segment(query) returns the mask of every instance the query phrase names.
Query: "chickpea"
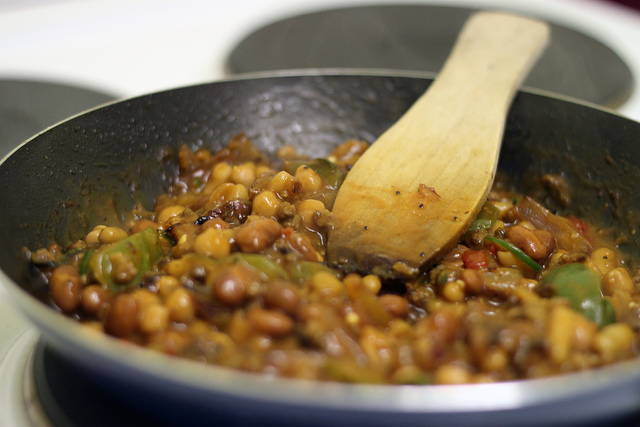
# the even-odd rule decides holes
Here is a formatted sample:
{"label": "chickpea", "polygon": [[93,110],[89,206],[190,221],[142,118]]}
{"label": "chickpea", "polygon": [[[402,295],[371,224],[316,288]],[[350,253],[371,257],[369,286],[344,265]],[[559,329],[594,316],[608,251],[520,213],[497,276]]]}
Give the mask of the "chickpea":
{"label": "chickpea", "polygon": [[468,367],[453,363],[448,363],[437,368],[434,374],[434,382],[437,384],[463,384],[471,382],[471,373]]}
{"label": "chickpea", "polygon": [[256,178],[256,169],[255,164],[251,162],[248,162],[241,165],[237,165],[232,167],[230,178],[231,182],[244,185],[246,187],[250,187]]}
{"label": "chickpea", "polygon": [[89,232],[85,238],[85,242],[89,245],[93,245],[98,244],[100,243],[99,238],[100,232],[107,226],[103,225],[98,225],[90,232]]}
{"label": "chickpea", "polygon": [[599,248],[594,250],[590,256],[589,259],[595,266],[600,273],[601,274],[605,274],[617,267],[617,257],[614,251],[608,248]]}
{"label": "chickpea", "polygon": [[635,333],[629,325],[621,323],[613,323],[602,328],[595,337],[593,341],[593,347],[601,356],[605,363],[610,363],[616,360],[622,359],[628,356],[632,353],[632,344],[636,338]]}
{"label": "chickpea", "polygon": [[225,234],[221,229],[213,228],[208,228],[196,237],[193,246],[193,250],[198,254],[208,256],[217,259],[223,258],[229,255],[231,249],[229,240]]}
{"label": "chickpea", "polygon": [[267,190],[262,191],[256,195],[253,201],[252,208],[252,214],[265,217],[274,217],[277,215],[281,202],[273,191]]}
{"label": "chickpea", "polygon": [[301,185],[301,191],[305,193],[313,193],[322,189],[323,184],[322,179],[316,171],[306,165],[302,165],[298,167],[295,173],[295,178],[297,178]]}
{"label": "chickpea", "polygon": [[601,282],[601,286],[603,294],[608,296],[612,296],[616,290],[619,290],[630,293],[634,292],[635,286],[627,270],[621,267],[617,267],[609,271],[602,276]]}
{"label": "chickpea", "polygon": [[276,194],[281,198],[286,200],[292,198],[294,195],[299,193],[301,185],[297,178],[296,178],[285,171],[281,171],[274,176],[270,181],[268,187]]}
{"label": "chickpea", "polygon": [[216,164],[213,168],[211,175],[216,182],[221,183],[227,181],[231,177],[232,171],[232,166],[225,162],[221,162]]}
{"label": "chickpea", "polygon": [[139,319],[138,326],[141,332],[148,334],[157,333],[166,330],[169,324],[169,311],[167,307],[159,304],[151,304],[143,309]]}
{"label": "chickpea", "polygon": [[300,202],[297,206],[297,212],[300,216],[304,225],[309,228],[314,228],[316,227],[314,219],[315,212],[317,212],[325,210],[325,206],[323,202],[313,199],[307,199]]}
{"label": "chickpea", "polygon": [[175,276],[164,275],[157,278],[156,284],[158,291],[159,295],[164,298],[168,297],[171,293],[180,286],[180,282]]}
{"label": "chickpea", "polygon": [[362,282],[365,288],[371,292],[372,294],[377,295],[381,288],[381,282],[380,278],[376,275],[372,274],[368,274],[370,275],[367,275],[362,278]]}
{"label": "chickpea", "polygon": [[456,280],[447,283],[442,290],[442,296],[447,300],[451,302],[462,302],[466,296],[464,291],[465,287],[465,283],[461,280]]}
{"label": "chickpea", "polygon": [[172,218],[180,215],[185,211],[185,206],[177,205],[173,205],[165,208],[159,213],[157,219],[158,223],[162,224],[168,221]]}
{"label": "chickpea", "polygon": [[335,276],[329,272],[321,271],[314,274],[311,279],[312,283],[313,289],[324,295],[337,295],[344,292],[344,284]]}
{"label": "chickpea", "polygon": [[275,241],[282,233],[282,227],[276,220],[269,218],[252,218],[238,228],[235,235],[235,239],[237,243],[244,252],[255,253],[259,252],[272,245]]}
{"label": "chickpea", "polygon": [[165,305],[168,310],[170,320],[182,323],[186,323],[194,318],[196,309],[191,297],[191,296],[187,290],[183,288],[177,288],[168,296],[165,302]]}
{"label": "chickpea", "polygon": [[69,312],[75,310],[81,302],[82,296],[82,279],[79,273],[74,267],[67,265],[56,267],[52,274],[50,282],[51,297],[53,301],[62,311]]}
{"label": "chickpea", "polygon": [[247,319],[251,326],[259,332],[270,336],[274,338],[284,337],[292,332],[294,327],[294,322],[290,317],[283,313],[273,310],[268,310],[261,308],[255,308],[247,313]]}
{"label": "chickpea", "polygon": [[125,230],[118,227],[104,227],[100,232],[98,236],[99,243],[106,244],[114,243],[126,238],[128,236]]}

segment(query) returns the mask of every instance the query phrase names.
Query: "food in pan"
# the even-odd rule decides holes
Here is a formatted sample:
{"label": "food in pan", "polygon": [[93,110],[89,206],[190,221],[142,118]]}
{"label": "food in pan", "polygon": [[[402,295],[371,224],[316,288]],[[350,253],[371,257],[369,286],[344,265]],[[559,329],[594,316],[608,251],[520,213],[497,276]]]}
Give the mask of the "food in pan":
{"label": "food in pan", "polygon": [[[362,383],[409,384],[446,384],[491,382],[533,378],[591,369],[636,356],[640,301],[636,278],[606,234],[581,218],[558,216],[530,197],[515,192],[498,179],[486,203],[460,243],[437,264],[414,279],[383,280],[371,272],[353,272],[347,267],[326,264],[326,239],[331,223],[331,206],[345,174],[368,146],[352,139],[337,147],[327,158],[310,159],[285,146],[273,160],[257,150],[245,135],[236,136],[219,152],[182,147],[179,153],[180,178],[159,198],[151,212],[138,205],[122,225],[100,224],[66,248],[56,244],[26,252],[30,262],[38,267],[49,283],[51,303],[64,314],[106,334],[170,355],[247,371],[295,378]],[[554,187],[560,196],[568,191],[559,176],[544,176],[545,184]]]}

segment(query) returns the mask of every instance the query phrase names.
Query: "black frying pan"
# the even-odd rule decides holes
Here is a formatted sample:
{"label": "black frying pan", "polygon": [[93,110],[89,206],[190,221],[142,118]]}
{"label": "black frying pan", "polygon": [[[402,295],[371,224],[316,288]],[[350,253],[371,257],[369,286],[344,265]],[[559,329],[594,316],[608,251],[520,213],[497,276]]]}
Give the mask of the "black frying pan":
{"label": "black frying pan", "polygon": [[[206,424],[218,420],[275,425],[284,422],[330,424],[468,424],[481,425],[489,423],[528,425],[608,420],[640,409],[640,361],[626,362],[597,371],[545,379],[496,384],[453,386],[385,386],[315,383],[271,378],[178,360],[90,333],[38,300],[44,295],[38,275],[28,272],[21,248],[37,248],[55,240],[63,243],[73,241],[99,223],[118,223],[137,200],[150,207],[155,196],[177,175],[176,156],[180,145],[220,147],[231,137],[243,131],[262,149],[273,153],[281,144],[291,144],[312,155],[324,155],[348,137],[372,141],[401,115],[431,82],[421,78],[342,74],[246,78],[177,89],[114,103],[72,118],[33,138],[0,164],[0,266],[1,276],[17,303],[36,324],[49,344],[83,368],[100,385],[123,401],[165,421]],[[629,255],[639,255],[640,235],[636,232],[640,207],[640,124],[592,106],[524,91],[517,95],[508,119],[499,168],[519,188],[557,210],[590,218],[608,227]],[[562,174],[572,186],[572,203],[565,207],[537,183],[544,173]]]}

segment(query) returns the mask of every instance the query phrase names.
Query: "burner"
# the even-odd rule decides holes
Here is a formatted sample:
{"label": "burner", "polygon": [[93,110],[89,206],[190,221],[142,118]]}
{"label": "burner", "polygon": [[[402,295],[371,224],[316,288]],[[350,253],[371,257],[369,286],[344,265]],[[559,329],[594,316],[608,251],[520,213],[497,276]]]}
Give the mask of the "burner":
{"label": "burner", "polygon": [[[418,71],[430,77],[439,71],[448,55],[463,24],[474,9],[438,6],[412,5],[379,5],[327,10],[296,16],[266,25],[249,35],[237,45],[228,58],[226,66],[231,73],[240,73],[275,70],[318,68],[362,68]],[[632,95],[634,84],[632,72],[616,53],[602,43],[583,33],[561,26],[552,24],[552,41],[523,85],[570,96],[609,107],[618,107]]]}
{"label": "burner", "polygon": [[[122,427],[135,427],[156,426],[160,424],[150,420],[132,410],[102,391],[86,373],[81,371],[70,361],[61,356],[40,340],[34,348],[32,368],[26,373],[25,388],[25,400],[30,402],[32,418],[42,418],[44,413],[52,425],[56,427],[82,427],[86,426],[99,427],[117,426]],[[39,412],[36,408],[42,408]]]}
{"label": "burner", "polygon": [[22,80],[0,80],[0,160],[11,150],[28,138],[66,118],[93,107],[114,100],[114,96],[88,89],[50,82]]}

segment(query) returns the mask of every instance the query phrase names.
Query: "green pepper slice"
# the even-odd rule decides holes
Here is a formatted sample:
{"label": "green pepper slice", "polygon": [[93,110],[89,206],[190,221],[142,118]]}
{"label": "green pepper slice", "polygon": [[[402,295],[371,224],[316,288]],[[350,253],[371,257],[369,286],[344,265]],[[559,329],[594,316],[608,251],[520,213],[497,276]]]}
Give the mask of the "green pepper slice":
{"label": "green pepper slice", "polygon": [[536,272],[540,272],[542,270],[542,266],[535,261],[520,249],[508,242],[493,236],[486,236],[485,239],[495,244],[512,253],[529,267]]}
{"label": "green pepper slice", "polygon": [[263,255],[246,253],[239,253],[239,252],[231,255],[226,259],[234,263],[240,262],[256,270],[270,280],[283,279],[288,279],[288,274],[286,270],[274,261]]}
{"label": "green pepper slice", "polygon": [[602,296],[600,285],[600,278],[583,264],[575,263],[560,266],[554,269],[545,274],[541,279],[540,284],[550,286],[556,295],[567,299],[573,309],[593,321],[601,328],[611,323],[615,322],[615,312],[610,302]]}
{"label": "green pepper slice", "polygon": [[[117,242],[103,246],[95,250],[94,254],[90,254],[89,267],[96,279],[101,283],[107,287],[110,292],[119,292],[137,285],[141,282],[146,272],[152,269],[157,261],[159,261],[163,254],[158,231],[152,228],[148,228],[143,231],[137,233]],[[113,276],[114,261],[116,256],[121,257],[131,263],[135,269],[135,273],[134,277],[125,282],[115,280]]]}

